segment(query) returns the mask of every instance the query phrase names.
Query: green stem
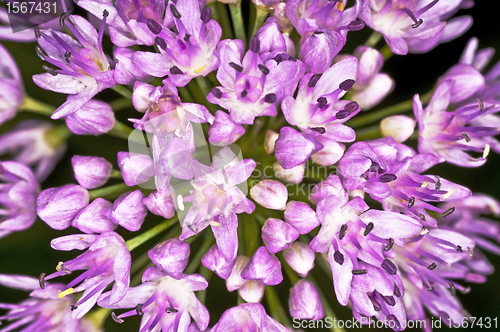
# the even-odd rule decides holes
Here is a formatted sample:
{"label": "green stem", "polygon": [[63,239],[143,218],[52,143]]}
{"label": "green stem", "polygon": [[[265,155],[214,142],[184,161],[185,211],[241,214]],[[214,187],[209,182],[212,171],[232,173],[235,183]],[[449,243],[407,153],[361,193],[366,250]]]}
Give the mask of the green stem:
{"label": "green stem", "polygon": [[143,145],[145,144],[144,139],[144,138],[141,134],[140,136],[136,135],[137,131],[134,131],[134,129],[122,123],[123,122],[116,121],[115,125],[113,129],[107,133],[107,135],[127,140],[129,141],[138,143]]}
{"label": "green stem", "polygon": [[234,29],[234,33],[236,38],[242,40],[245,45],[247,44],[246,37],[244,23],[241,8],[241,0],[239,0],[234,3],[232,3],[228,4]]}
{"label": "green stem", "polygon": [[[367,114],[362,115],[355,117],[347,122],[345,124],[353,128],[358,128],[375,122],[389,116],[401,113],[406,112],[412,109],[413,105],[413,99],[411,99],[388,107],[377,111],[371,111]],[[421,96],[422,103],[426,103],[432,98],[433,91],[429,91],[429,92]]]}
{"label": "green stem", "polygon": [[60,146],[73,134],[68,128],[66,124],[62,124],[49,129],[45,134],[45,139],[47,143],[55,149],[56,149]]}
{"label": "green stem", "polygon": [[189,91],[186,87],[178,87],[179,96],[181,97],[183,103],[184,102],[191,103],[195,102],[195,100]]}
{"label": "green stem", "polygon": [[201,259],[204,254],[209,250],[212,245],[214,241],[214,239],[210,232],[205,232],[205,239],[201,246],[198,250],[195,255],[191,260],[184,272],[186,274],[191,274],[195,272],[198,268],[201,262]]}
{"label": "green stem", "polygon": [[109,317],[111,310],[111,309],[101,307],[92,311],[86,315],[86,318],[95,326],[97,330],[101,330],[104,324],[105,320]]}
{"label": "green stem", "polygon": [[131,107],[132,105],[131,99],[125,98],[119,98],[109,102],[109,104],[114,112],[115,112]]}
{"label": "green stem", "polygon": [[133,189],[135,187],[130,187],[123,183],[113,185],[97,189],[90,190],[89,192],[89,196],[90,200],[92,200],[99,197],[103,197],[111,195],[118,195],[118,196],[123,193]]}
{"label": "green stem", "polygon": [[269,306],[269,310],[272,317],[282,324],[286,326],[291,326],[291,323],[282,304],[276,291],[274,287],[270,286],[265,286],[265,296]]}
{"label": "green stem", "polygon": [[[213,272],[202,266],[200,269],[200,275],[204,277],[208,283],[213,275]],[[206,296],[206,289],[198,292],[198,297],[199,301],[203,304],[205,304]]]}
{"label": "green stem", "polygon": [[356,130],[356,141],[360,141],[371,140],[376,139],[382,137],[381,128],[380,130],[380,125],[373,125],[368,127]]}
{"label": "green stem", "polygon": [[376,45],[380,40],[382,36],[382,34],[377,31],[373,31],[369,38],[367,40],[364,44],[365,45],[374,48]]}
{"label": "green stem", "polygon": [[19,111],[28,111],[34,113],[40,114],[45,116],[49,116],[49,117],[53,114],[56,109],[54,106],[50,105],[44,103],[34,99],[28,95],[26,94],[23,102],[19,108]]}
{"label": "green stem", "polygon": [[386,61],[391,57],[394,55],[394,54],[388,45],[384,45],[381,49],[380,51],[384,59],[384,61]]}
{"label": "green stem", "polygon": [[227,5],[218,1],[214,3],[212,7],[217,15],[218,22],[220,23],[222,30],[222,38],[220,39],[234,39],[234,37],[231,24],[227,10]]}
{"label": "green stem", "polygon": [[126,87],[122,85],[118,84],[115,85],[115,86],[111,88],[113,90],[122,96],[128,99],[131,99],[132,95],[132,92]]}
{"label": "green stem", "polygon": [[251,35],[248,37],[250,38],[256,34],[258,30],[263,24],[267,17],[270,11],[266,8],[262,6],[255,5],[256,13],[256,15]]}
{"label": "green stem", "polygon": [[169,228],[173,225],[179,221],[176,217],[164,221],[145,232],[127,241],[126,242],[128,250],[131,251],[152,238]]}
{"label": "green stem", "polygon": [[114,168],[111,172],[110,178],[122,178],[122,174],[120,170],[114,170]]}

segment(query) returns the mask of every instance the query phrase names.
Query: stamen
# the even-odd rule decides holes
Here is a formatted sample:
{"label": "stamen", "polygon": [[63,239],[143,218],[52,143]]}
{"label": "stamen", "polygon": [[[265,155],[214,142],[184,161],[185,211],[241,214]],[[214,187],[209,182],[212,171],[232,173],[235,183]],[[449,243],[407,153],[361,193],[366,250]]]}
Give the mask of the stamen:
{"label": "stamen", "polygon": [[435,262],[434,262],[428,266],[427,269],[432,270],[434,270],[437,266]]}
{"label": "stamen", "polygon": [[39,282],[40,288],[44,289],[45,287],[45,278],[46,274],[45,273],[41,273],[39,277]]}
{"label": "stamen", "polygon": [[415,197],[412,196],[412,198],[411,196],[408,202],[408,208],[412,208],[414,205],[415,201]]}
{"label": "stamen", "polygon": [[468,253],[470,257],[472,257],[474,252],[474,249],[470,247],[466,248],[468,249]]}
{"label": "stamen", "polygon": [[71,61],[71,55],[72,55],[70,51],[66,51],[64,57],[65,57],[65,61],[69,64]]}
{"label": "stamen", "polygon": [[433,291],[434,289],[434,284],[431,280],[429,283],[430,283],[430,287],[427,288],[428,291]]}
{"label": "stamen", "polygon": [[259,64],[258,67],[264,75],[268,75],[270,71],[269,70],[268,68],[261,64]]}
{"label": "stamen", "polygon": [[441,185],[440,178],[437,176],[435,176],[435,181],[436,181],[435,185],[435,189],[436,191],[440,191],[441,187]]}
{"label": "stamen", "polygon": [[168,307],[165,309],[166,313],[177,313],[178,311],[178,310],[172,307]]}
{"label": "stamen", "polygon": [[70,305],[71,310],[70,308],[70,310],[73,311],[77,309],[78,307],[78,306],[71,304],[73,305]]}
{"label": "stamen", "polygon": [[243,71],[243,67],[242,67],[239,65],[233,62],[230,62],[229,64],[231,67],[239,72],[242,72]]}
{"label": "stamen", "polygon": [[356,20],[351,22],[347,25],[349,31],[358,31],[363,29],[365,25],[364,21],[360,20]]}
{"label": "stamen", "polygon": [[214,221],[210,221],[209,224],[212,226],[219,228],[222,226],[219,222]]}
{"label": "stamen", "polygon": [[470,142],[471,140],[470,136],[466,133],[464,131],[462,134],[461,132],[461,136],[465,139],[466,142]]}
{"label": "stamen", "polygon": [[350,114],[351,113],[347,110],[342,110],[338,112],[337,111],[336,116],[335,114],[336,119],[340,120],[345,118],[349,116]]}
{"label": "stamen", "polygon": [[161,49],[165,50],[167,47],[167,45],[164,39],[158,36],[156,37],[155,38],[155,42]]}
{"label": "stamen", "polygon": [[308,85],[308,87],[312,88],[315,87],[320,77],[320,74],[314,74],[310,79]]}
{"label": "stamen", "polygon": [[212,9],[208,6],[206,6],[202,9],[200,17],[203,22],[203,23],[207,24],[211,19],[212,13]]}
{"label": "stamen", "polygon": [[49,67],[45,65],[44,66],[43,64],[42,69],[47,72],[53,76],[57,76],[58,72],[56,69]]}
{"label": "stamen", "polygon": [[277,99],[276,94],[272,93],[265,95],[264,100],[267,103],[275,103]]}
{"label": "stamen", "polygon": [[56,271],[58,271],[58,272],[62,270],[60,269],[62,269],[64,265],[62,264],[64,264],[61,260],[56,267]]}
{"label": "stamen", "polygon": [[347,225],[345,224],[343,224],[340,229],[339,235],[339,239],[342,240],[344,237],[346,233],[347,229]]}
{"label": "stamen", "polygon": [[75,289],[71,287],[72,288],[69,288],[63,291],[58,294],[58,298],[60,299],[67,295],[73,294],[75,291]]}
{"label": "stamen", "polygon": [[449,321],[451,319],[448,313],[444,311],[439,311],[439,314],[445,321]]}
{"label": "stamen", "polygon": [[441,199],[441,201],[442,201],[449,198],[454,193],[455,189],[453,188],[451,189],[445,194],[443,196]]}
{"label": "stamen", "polygon": [[109,12],[105,9],[103,11],[103,19],[105,19],[109,16]]}
{"label": "stamen", "polygon": [[35,48],[36,49],[36,53],[41,60],[44,61],[45,61],[47,56],[48,56],[45,52],[41,47],[37,45]]}
{"label": "stamen", "polygon": [[421,188],[427,188],[425,187],[429,186],[430,182],[426,180],[426,181],[423,182],[421,186]]}
{"label": "stamen", "polygon": [[111,317],[115,322],[120,324],[124,322],[124,320],[117,317],[115,313],[113,311],[111,314]]}
{"label": "stamen", "polygon": [[359,104],[357,102],[353,101],[349,102],[344,108],[346,110],[350,112],[351,113],[357,110],[359,106]]}
{"label": "stamen", "polygon": [[342,253],[338,250],[337,249],[334,253],[333,257],[334,257],[335,262],[336,262],[340,265],[342,265],[344,262],[344,257]]}
{"label": "stamen", "polygon": [[456,247],[457,251],[458,252],[462,253],[463,251],[461,246],[459,245],[456,246],[457,248]]}
{"label": "stamen", "polygon": [[327,97],[320,97],[317,99],[318,107],[321,109],[326,106],[328,102],[326,98]]}
{"label": "stamen", "polygon": [[359,269],[355,270],[352,270],[352,274],[355,275],[363,275],[368,273],[369,272],[365,269]]}
{"label": "stamen", "polygon": [[65,21],[70,14],[70,12],[65,12],[61,14],[59,18],[59,22],[60,26],[64,26],[65,22]]}
{"label": "stamen", "polygon": [[180,210],[183,211],[184,211],[184,207],[185,208],[183,203],[183,199],[182,195],[179,194],[177,197],[177,204]]}
{"label": "stamen", "polygon": [[421,235],[425,235],[429,233],[430,231],[428,228],[424,227],[423,227],[419,234]]}
{"label": "stamen", "polygon": [[420,213],[419,218],[423,221],[425,222],[426,220],[426,218],[424,214],[422,213]]}
{"label": "stamen", "polygon": [[140,316],[144,315],[143,314],[142,307],[143,304],[138,304],[135,309],[136,309],[137,314]]}
{"label": "stamen", "polygon": [[203,66],[195,70],[194,73],[198,73],[205,69],[207,65],[203,65]]}
{"label": "stamen", "polygon": [[490,146],[489,144],[485,144],[485,145],[482,157],[485,158],[489,155],[490,150]]}
{"label": "stamen", "polygon": [[153,34],[157,35],[162,31],[162,27],[157,21],[152,19],[148,19],[146,22],[146,24],[149,29]]}
{"label": "stamen", "polygon": [[456,294],[456,289],[453,283],[450,281],[449,283],[450,289],[452,296],[455,296]]}
{"label": "stamen", "polygon": [[382,294],[382,299],[390,306],[394,306],[396,303],[395,299],[393,298],[395,297],[389,296],[383,296]]}
{"label": "stamen", "polygon": [[211,91],[214,96],[219,99],[222,97],[223,93],[216,87],[213,87]]}
{"label": "stamen", "polygon": [[400,296],[402,295],[400,290],[399,289],[395,284],[394,287],[394,296],[398,297],[402,297]]}
{"label": "stamen", "polygon": [[387,173],[380,176],[380,182],[382,183],[386,183],[391,182],[397,179],[397,176],[394,174]]}
{"label": "stamen", "polygon": [[178,19],[180,19],[182,17],[180,13],[178,11],[175,6],[171,4],[170,7],[171,12],[174,17]]}
{"label": "stamen", "polygon": [[451,207],[453,208],[450,208],[441,214],[441,218],[442,216],[443,218],[448,216],[452,214],[455,210],[455,207]]}
{"label": "stamen", "polygon": [[250,39],[249,50],[255,53],[259,53],[260,49],[260,41],[258,37],[256,36],[255,36]]}
{"label": "stamen", "polygon": [[353,79],[348,79],[339,84],[339,88],[342,90],[347,91],[352,87],[355,82]]}
{"label": "stamen", "polygon": [[185,74],[176,66],[172,66],[174,67],[170,68],[170,73],[174,75],[181,75]]}
{"label": "stamen", "polygon": [[389,243],[388,245],[384,247],[384,251],[388,251],[391,250],[394,244],[394,240],[391,238],[389,239]]}
{"label": "stamen", "polygon": [[396,275],[397,271],[397,267],[395,266],[393,262],[388,259],[384,259],[383,264],[382,262],[381,266],[385,271],[391,275]]}
{"label": "stamen", "polygon": [[369,222],[364,232],[364,236],[366,236],[373,230],[374,226],[373,222]]}
{"label": "stamen", "polygon": [[245,88],[241,93],[241,98],[245,98],[248,94],[248,92]]}
{"label": "stamen", "polygon": [[314,127],[310,129],[312,130],[319,133],[320,134],[324,134],[326,131],[326,129],[322,127]]}
{"label": "stamen", "polygon": [[471,287],[469,286],[467,287],[466,287],[462,290],[461,291],[462,294],[466,294],[470,293],[471,289]]}
{"label": "stamen", "polygon": [[477,99],[478,104],[479,106],[479,110],[482,111],[484,110],[484,105],[481,99]]}
{"label": "stamen", "polygon": [[187,43],[189,43],[189,38],[191,38],[191,35],[188,33],[187,32],[184,36],[184,41]]}
{"label": "stamen", "polygon": [[34,28],[35,38],[38,39],[42,36],[41,35],[40,29],[38,25],[39,24],[35,24],[33,28]]}
{"label": "stamen", "polygon": [[412,29],[413,27],[414,29],[419,27],[423,22],[423,19],[419,19],[417,22],[412,25]]}

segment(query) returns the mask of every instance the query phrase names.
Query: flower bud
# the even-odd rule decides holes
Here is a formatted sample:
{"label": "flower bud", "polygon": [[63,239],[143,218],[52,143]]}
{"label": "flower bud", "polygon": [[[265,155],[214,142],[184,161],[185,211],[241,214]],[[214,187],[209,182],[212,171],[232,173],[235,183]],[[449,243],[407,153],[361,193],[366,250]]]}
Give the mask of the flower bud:
{"label": "flower bud", "polygon": [[208,269],[214,272],[223,279],[228,279],[231,273],[233,266],[235,263],[235,259],[229,259],[220,252],[217,245],[213,245],[207,253],[203,256],[202,260],[202,264]]}
{"label": "flower bud", "polygon": [[249,303],[258,303],[262,300],[264,293],[264,286],[260,281],[254,280],[249,280],[242,286],[238,289],[238,293],[241,297],[244,300]]}
{"label": "flower bud", "polygon": [[317,227],[320,223],[316,215],[316,213],[307,203],[298,201],[291,201],[287,203],[286,208],[284,215],[285,220],[302,234],[307,234],[313,229]]}
{"label": "flower bud", "polygon": [[290,289],[289,306],[290,313],[293,318],[308,319],[318,320],[324,317],[324,311],[318,290],[313,283],[305,279],[301,279]]}
{"label": "flower bud", "polygon": [[87,190],[78,185],[72,184],[68,184],[61,187],[51,188],[45,190],[41,192],[37,199],[37,215],[52,228],[58,230],[65,229],[70,226],[72,220],[80,211],[82,209],[89,204],[89,194]]}
{"label": "flower bud", "polygon": [[108,214],[109,210],[112,204],[101,197],[97,198],[79,212],[76,216],[71,223],[72,226],[87,234],[96,233],[102,233],[114,230],[117,226],[109,219]]}
{"label": "flower bud", "polygon": [[284,210],[288,196],[288,192],[286,187],[281,182],[274,180],[263,180],[250,189],[250,196],[259,204],[264,207],[271,209],[280,210]]}
{"label": "flower bud", "polygon": [[270,254],[266,248],[262,246],[256,251],[251,259],[250,263],[243,269],[241,275],[244,279],[251,280],[257,280],[261,282],[265,285],[277,285],[283,281],[283,277],[281,269],[281,264],[278,258]]}
{"label": "flower bud", "polygon": [[72,165],[75,177],[79,184],[83,187],[87,189],[91,189],[99,187],[106,183],[109,178],[111,174],[112,168],[112,164],[105,159],[100,157],[90,156],[83,156],[75,155],[72,159]]}
{"label": "flower bud", "polygon": [[116,120],[115,119],[114,114],[109,104],[96,100],[91,100],[84,104],[81,109],[65,117],[66,124],[70,131],[78,135],[100,135],[109,132],[115,125]]}
{"label": "flower bud", "polygon": [[416,122],[417,121],[407,116],[401,115],[396,115],[385,118],[381,121],[380,126],[383,136],[390,137],[394,138],[399,143],[403,142],[409,138],[413,133]]}
{"label": "flower bud", "polygon": [[117,156],[118,160],[118,164],[123,176],[124,181],[128,186],[132,186],[146,182],[153,176],[153,163],[152,159],[148,156],[143,154],[133,153],[124,152],[120,151]]}
{"label": "flower bud", "polygon": [[212,145],[219,146],[225,146],[231,144],[235,142],[245,133],[245,129],[242,125],[233,122],[228,114],[222,111],[216,111],[214,123],[210,126],[209,133],[209,141]]}
{"label": "flower bud", "polygon": [[143,203],[143,193],[139,190],[123,194],[115,201],[110,212],[110,217],[113,222],[114,223],[123,227],[130,231],[135,231],[139,230],[147,213],[147,209]]}
{"label": "flower bud", "polygon": [[280,131],[279,136],[275,143],[275,156],[284,169],[289,169],[297,166],[307,161],[312,154],[323,148],[323,146],[315,141],[313,137],[305,136],[294,129],[290,127],[282,127]]}
{"label": "flower bud", "polygon": [[237,256],[236,260],[232,268],[230,276],[226,280],[226,286],[229,292],[231,292],[239,288],[245,284],[248,280],[241,278],[241,274],[243,270],[250,262],[250,258],[243,256]]}
{"label": "flower bud", "polygon": [[143,203],[145,204],[149,211],[156,215],[159,215],[167,219],[172,218],[175,214],[175,206],[171,192],[168,188],[164,190],[158,190],[151,192],[149,196],[143,199]]}
{"label": "flower bud", "polygon": [[283,251],[283,255],[286,261],[291,268],[296,271],[298,275],[302,277],[306,277],[308,273],[314,266],[315,255],[314,251],[309,248],[308,244],[303,242],[297,241],[292,244],[290,248]]}
{"label": "flower bud", "polygon": [[148,256],[155,265],[173,278],[177,279],[181,279],[183,272],[189,261],[190,248],[188,243],[181,241],[177,238],[173,238],[158,244],[148,252]]}
{"label": "flower bud", "polygon": [[311,32],[304,35],[301,39],[299,55],[299,59],[303,61],[306,66],[307,72],[316,73],[322,73],[331,67],[334,56],[339,53],[345,43],[345,39],[338,33],[334,31],[322,30],[321,31]]}
{"label": "flower bud", "polygon": [[300,234],[294,227],[287,223],[279,219],[272,218],[268,218],[265,222],[262,228],[262,238],[264,243],[266,247],[270,253],[276,253],[284,249],[290,248],[291,243],[297,239]]}

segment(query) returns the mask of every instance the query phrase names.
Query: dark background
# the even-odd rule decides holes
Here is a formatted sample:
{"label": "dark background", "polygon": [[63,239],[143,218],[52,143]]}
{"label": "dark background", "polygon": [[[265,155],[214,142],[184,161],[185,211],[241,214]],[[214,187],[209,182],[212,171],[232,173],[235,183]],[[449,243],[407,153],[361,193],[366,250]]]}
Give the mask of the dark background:
{"label": "dark background", "polygon": [[[449,67],[457,62],[468,40],[474,36],[480,39],[480,48],[493,47],[500,53],[499,22],[498,13],[491,5],[492,1],[476,1],[476,5],[470,9],[461,11],[457,14],[467,14],[474,17],[474,24],[470,30],[461,37],[449,43],[440,45],[429,53],[420,55],[392,56],[385,64],[383,70],[396,80],[395,90],[379,107],[387,106],[412,98],[415,93],[424,93],[430,90],[438,77],[445,73]],[[26,231],[12,234],[0,240],[0,273],[23,274],[36,277],[42,272],[51,273],[59,261],[69,260],[76,256],[77,252],[58,252],[50,248],[50,239],[64,235],[74,233],[74,229],[59,231],[52,230],[38,219],[33,227]],[[54,172],[42,185],[43,189],[62,185],[69,182],[77,183],[72,174],[70,159],[74,154],[87,155],[97,155],[105,157],[116,166],[116,152],[126,150],[127,146],[125,141],[107,136],[96,137],[84,136],[73,136],[68,141],[68,150],[65,158],[57,167]],[[450,165],[439,165],[429,171],[466,186],[474,192],[482,192],[500,199],[500,174],[498,170],[500,163],[500,156],[492,153],[485,165],[477,169],[460,168]],[[30,78],[34,74],[40,73],[43,62],[35,55],[34,43],[22,44],[4,42],[3,44],[10,50],[21,68],[27,93],[39,100],[56,106],[64,102],[65,96],[43,90],[34,85]],[[500,317],[500,273],[494,273],[485,284],[472,285],[472,293],[465,295],[458,295],[465,307],[474,317]],[[215,276],[207,293],[207,306],[211,313],[211,326],[216,322],[224,310],[236,304],[236,293],[228,293],[221,279]],[[315,276],[325,292],[336,315],[342,319],[351,319],[352,315],[350,310],[337,304],[330,281],[319,268],[315,268]],[[108,319],[105,326],[105,331],[138,331],[138,319],[128,318],[125,324],[119,325]],[[26,298],[25,292],[0,287],[0,302],[16,303]],[[371,32],[368,27],[359,32],[349,34],[348,43],[343,51],[348,52],[352,51],[358,43],[364,42]],[[17,118],[0,127],[0,132],[5,132],[17,121],[28,116],[43,119],[42,115],[20,114]],[[289,286],[285,283],[276,287],[286,307]],[[136,111],[121,111],[117,117],[124,123],[128,117],[138,117]],[[98,95],[100,99],[107,100],[118,97],[113,91],[107,91]],[[500,258],[486,252],[486,255],[494,266],[500,267]],[[153,226],[157,220],[148,219],[145,224],[145,229]],[[134,235],[121,229],[120,232],[127,240]],[[500,59],[498,52],[487,69]],[[59,278],[61,283],[70,281]],[[107,45],[108,55],[111,47]],[[94,148],[99,146],[98,153]],[[380,41],[378,48],[384,43]],[[151,245],[157,242],[151,240]],[[141,253],[134,253],[134,257]]]}

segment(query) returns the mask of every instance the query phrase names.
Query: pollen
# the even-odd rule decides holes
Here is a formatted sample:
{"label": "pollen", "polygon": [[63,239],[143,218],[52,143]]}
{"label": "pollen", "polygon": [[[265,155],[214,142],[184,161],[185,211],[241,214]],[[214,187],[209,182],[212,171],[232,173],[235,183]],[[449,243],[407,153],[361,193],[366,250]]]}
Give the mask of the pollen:
{"label": "pollen", "polygon": [[184,211],[184,207],[185,208],[183,203],[183,199],[182,195],[179,194],[177,197],[177,202],[178,208],[182,211]]}
{"label": "pollen", "polygon": [[57,272],[61,271],[61,270],[63,266],[63,262],[61,260],[56,267],[56,271],[59,271]]}
{"label": "pollen", "polygon": [[344,9],[343,3],[342,2],[338,2],[337,5],[337,9],[341,11],[345,10]]}
{"label": "pollen", "polygon": [[445,194],[443,196],[441,199],[441,201],[442,201],[449,198],[454,193],[455,189],[453,188],[451,189]]}
{"label": "pollen", "polygon": [[219,222],[214,221],[210,221],[209,224],[212,226],[219,228],[222,226]]}
{"label": "pollen", "polygon": [[194,73],[198,73],[205,69],[206,67],[206,65],[203,65],[203,66],[195,70]]}
{"label": "pollen", "polygon": [[485,145],[482,157],[485,158],[489,155],[490,150],[490,146],[489,144],[485,144]]}
{"label": "pollen", "polygon": [[75,291],[75,289],[74,288],[71,288],[67,289],[63,291],[58,294],[58,298],[60,299],[66,296],[67,295],[73,294]]}
{"label": "pollen", "polygon": [[426,181],[422,183],[421,188],[427,188],[425,187],[429,186],[430,182],[426,180]]}

